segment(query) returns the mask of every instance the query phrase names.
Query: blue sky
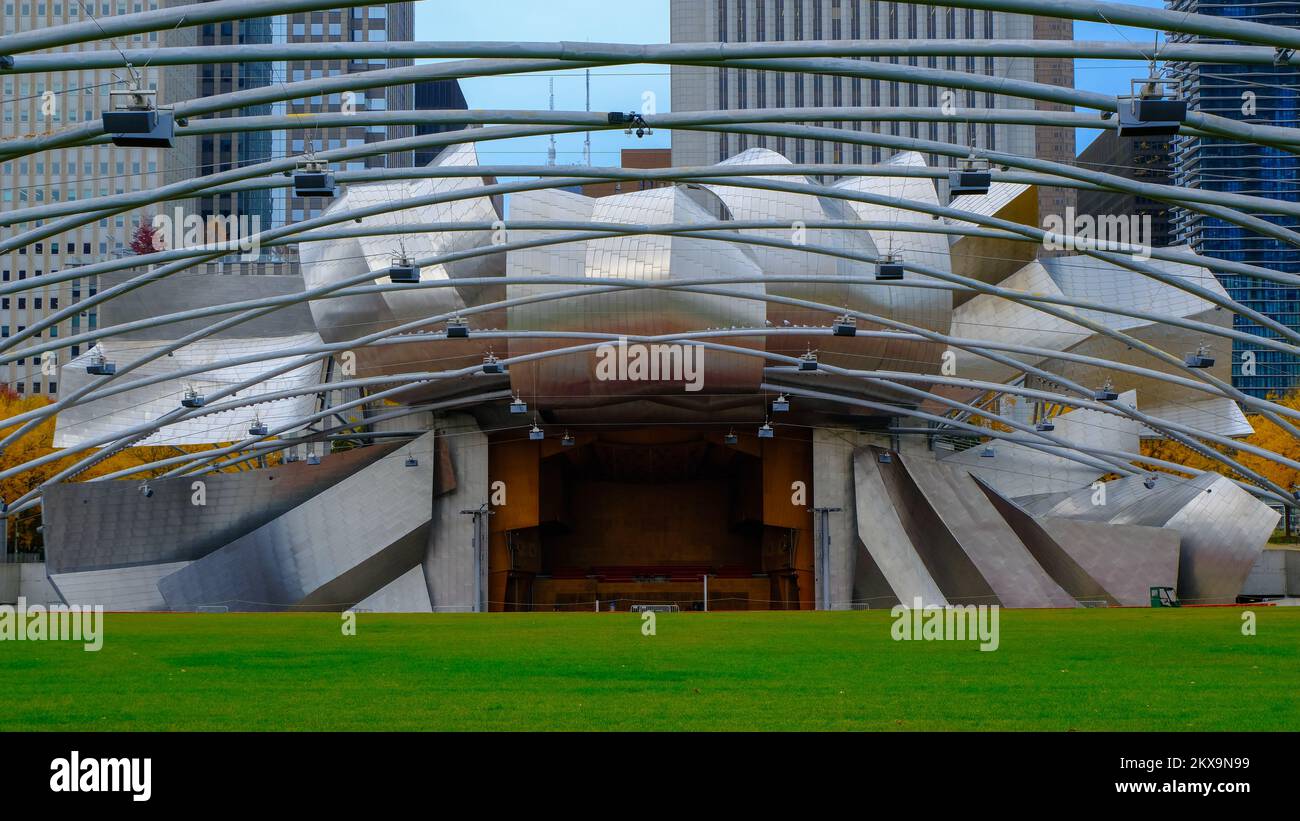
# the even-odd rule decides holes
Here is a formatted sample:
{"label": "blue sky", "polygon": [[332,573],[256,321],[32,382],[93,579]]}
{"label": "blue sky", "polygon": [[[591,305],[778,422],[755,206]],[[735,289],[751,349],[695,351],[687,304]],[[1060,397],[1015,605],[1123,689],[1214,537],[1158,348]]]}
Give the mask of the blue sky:
{"label": "blue sky", "polygon": [[[648,43],[669,42],[669,0],[421,0],[415,4],[416,40],[579,41]],[[586,106],[583,72],[562,72],[552,74],[463,80],[462,87],[471,108],[547,108],[550,78],[555,80],[555,108],[563,110],[582,110]],[[654,92],[659,111],[671,110],[668,68],[663,66],[631,66],[591,71],[591,109],[597,111],[639,109],[644,91]],[[1130,78],[1145,75],[1145,67],[1138,61],[1080,61],[1076,66],[1076,87],[1113,94],[1127,93]],[[671,136],[664,131],[639,140],[615,131],[592,134],[593,164],[618,165],[618,152],[625,147],[667,147]],[[485,163],[545,163],[547,138],[498,141],[481,147]],[[1128,40],[1143,47],[1152,44],[1151,33],[1104,24],[1075,23],[1076,40]],[[557,137],[558,164],[581,163],[583,138],[580,134]],[[1081,150],[1098,132],[1078,131],[1076,143]],[[1162,7],[1162,0],[1126,0],[1135,5]]]}
{"label": "blue sky", "polygon": [[[542,0],[422,0],[415,5],[416,40],[577,41],[640,43],[665,43],[669,41],[669,0]],[[584,75],[581,71],[494,78],[471,78],[460,82],[470,108],[546,109],[549,102],[549,80],[555,80],[555,109],[582,110],[586,107]],[[670,111],[668,66],[626,66],[591,70],[591,107],[592,111],[640,110],[643,92],[654,92],[658,110]],[[592,164],[618,166],[621,148],[668,147],[671,135],[664,131],[640,139],[617,132],[592,133]],[[515,163],[544,164],[549,139],[531,138],[481,144],[482,161],[493,164]],[[582,163],[583,134],[557,136],[557,162],[561,165]]]}

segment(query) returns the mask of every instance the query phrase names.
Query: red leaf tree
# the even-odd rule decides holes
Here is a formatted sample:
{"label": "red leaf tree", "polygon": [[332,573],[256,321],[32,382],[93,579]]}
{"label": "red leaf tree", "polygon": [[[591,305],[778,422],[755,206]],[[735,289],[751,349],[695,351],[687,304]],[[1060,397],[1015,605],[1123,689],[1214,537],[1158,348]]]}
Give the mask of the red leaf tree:
{"label": "red leaf tree", "polygon": [[156,252],[155,239],[158,232],[151,222],[142,222],[137,226],[130,242],[130,248],[135,254],[140,255]]}

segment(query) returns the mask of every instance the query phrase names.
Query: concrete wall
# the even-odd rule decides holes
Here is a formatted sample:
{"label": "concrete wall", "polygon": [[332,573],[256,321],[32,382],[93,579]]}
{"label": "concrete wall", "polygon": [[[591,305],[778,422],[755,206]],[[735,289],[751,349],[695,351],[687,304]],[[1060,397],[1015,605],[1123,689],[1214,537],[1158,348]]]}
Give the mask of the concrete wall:
{"label": "concrete wall", "polygon": [[[828,525],[830,532],[830,571],[831,609],[849,609],[866,597],[878,592],[877,585],[871,585],[872,590],[855,590],[855,577],[865,575],[857,570],[859,557],[868,555],[858,537],[859,530],[854,495],[853,453],[855,449],[870,444],[888,448],[888,438],[838,429],[818,428],[813,431],[813,507],[842,508],[828,515]],[[818,609],[824,609],[821,579],[816,585]],[[880,574],[873,566],[866,575],[874,579]],[[818,570],[822,567],[821,556],[817,554],[814,565]]]}
{"label": "concrete wall", "polygon": [[1292,549],[1265,549],[1252,568],[1240,592],[1245,595],[1284,596],[1300,596],[1300,550]]}
{"label": "concrete wall", "polygon": [[[476,509],[488,500],[488,440],[471,416],[455,413],[437,423],[437,447],[448,449],[455,476],[455,489],[433,498],[433,513],[423,565],[430,603],[435,612],[468,612],[474,610],[474,517],[460,511]],[[487,590],[486,544],[483,548],[481,588]]]}
{"label": "concrete wall", "polygon": [[39,604],[44,605],[61,603],[61,599],[50,584],[46,576],[46,564],[38,562],[0,564],[0,604],[15,604],[20,596],[25,598],[28,604]]}

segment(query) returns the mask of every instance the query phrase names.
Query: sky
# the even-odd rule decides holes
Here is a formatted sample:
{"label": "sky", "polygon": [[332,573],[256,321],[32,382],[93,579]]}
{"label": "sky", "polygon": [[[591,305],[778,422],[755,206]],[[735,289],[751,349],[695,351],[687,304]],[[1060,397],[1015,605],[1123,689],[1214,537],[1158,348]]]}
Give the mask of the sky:
{"label": "sky", "polygon": [[[635,43],[666,43],[670,40],[668,0],[450,0],[421,0],[415,4],[415,40],[534,41],[577,41]],[[549,105],[549,83],[553,78],[556,110],[586,110],[585,78],[581,71],[461,80],[461,86],[470,108],[499,109],[546,109]],[[591,111],[640,111],[644,92],[653,92],[657,110],[669,111],[670,82],[668,66],[625,66],[591,69]],[[549,138],[539,137],[480,143],[481,162],[493,164],[545,164]],[[619,166],[619,152],[624,148],[669,147],[671,134],[663,130],[639,139],[616,130],[591,133],[593,165]],[[557,135],[557,165],[581,164],[584,135]]]}
{"label": "sky", "polygon": [[[417,0],[415,40],[574,41],[637,43],[669,43],[669,0]],[[556,110],[585,110],[586,102],[582,71],[462,80],[461,84],[470,108],[546,109],[549,104],[549,80],[554,79]],[[659,111],[671,110],[668,66],[629,66],[591,71],[591,111],[639,110],[644,92],[652,92]],[[1129,79],[1146,76],[1146,67],[1139,61],[1076,61],[1076,87],[1111,94],[1128,93]],[[592,134],[593,165],[618,165],[621,148],[668,147],[671,134],[662,131],[640,139],[617,132],[601,132]],[[485,163],[545,163],[548,137],[501,141],[479,146]],[[1076,40],[1128,41],[1146,48],[1153,44],[1151,33],[1102,23],[1075,22]],[[557,136],[557,164],[581,164],[583,134]],[[1080,130],[1076,132],[1076,148],[1081,151],[1099,132]],[[1126,0],[1133,5],[1163,7],[1163,0]]]}

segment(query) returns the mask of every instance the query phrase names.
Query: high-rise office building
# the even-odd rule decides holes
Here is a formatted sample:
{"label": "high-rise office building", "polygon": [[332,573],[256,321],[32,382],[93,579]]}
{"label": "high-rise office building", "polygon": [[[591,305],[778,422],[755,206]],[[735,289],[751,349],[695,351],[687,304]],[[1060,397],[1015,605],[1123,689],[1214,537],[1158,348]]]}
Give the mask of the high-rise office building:
{"label": "high-rise office building", "polygon": [[[1250,123],[1294,128],[1300,125],[1300,70],[1291,65],[1169,64],[1173,77],[1179,80],[1190,109]],[[1190,188],[1245,194],[1294,203],[1300,200],[1300,157],[1282,149],[1229,139],[1180,136],[1174,143],[1174,183]],[[1174,229],[1177,241],[1207,256],[1265,267],[1288,273],[1300,273],[1300,251],[1287,243],[1188,209],[1174,208]],[[1242,392],[1261,397],[1294,389],[1300,382],[1300,358],[1238,341],[1234,342],[1233,382]],[[1220,280],[1232,298],[1292,328],[1300,328],[1300,289],[1245,276],[1221,275]],[[1170,0],[1169,9],[1300,29],[1300,2],[1265,2],[1253,0]],[[1293,216],[1257,212],[1254,216],[1293,230],[1300,228],[1300,219]],[[1234,319],[1239,330],[1266,337],[1277,335],[1239,316]],[[1214,38],[1179,34],[1170,38],[1175,42],[1224,43]]]}
{"label": "high-rise office building", "polygon": [[[164,183],[163,149],[96,144],[29,155],[0,163],[0,211],[107,196],[159,187]],[[109,104],[109,90],[124,87],[122,69],[84,69],[59,72],[8,75],[4,77],[0,140],[21,135],[53,133],[97,121]],[[0,254],[0,278],[6,283],[29,280],[129,252],[130,237],[145,212],[133,211],[92,222],[68,232]],[[2,33],[9,34],[145,11],[174,4],[157,0],[4,0]],[[0,335],[8,339],[49,315],[96,293],[96,277],[48,285],[0,297]],[[0,366],[0,381],[19,394],[57,397],[59,385],[38,360],[30,358]],[[128,49],[192,44],[193,29],[119,36],[112,43],[104,41],[61,47],[53,51],[68,53],[115,48]],[[98,325],[98,313],[93,307],[39,334],[41,341],[93,331]],[[144,86],[156,90],[160,104],[182,99],[170,84],[171,70],[145,66],[138,69]],[[9,239],[32,228],[31,223],[0,228],[0,239]],[[60,365],[68,359],[68,349],[57,354]],[[74,356],[81,352],[79,345],[69,349]]]}
{"label": "high-rise office building", "polygon": [[[1102,131],[1079,155],[1077,164],[1084,169],[1109,173],[1143,183],[1167,185],[1172,183],[1171,137],[1120,138],[1114,130]],[[1152,247],[1167,247],[1173,244],[1170,220],[1172,208],[1169,204],[1126,192],[1097,189],[1078,191],[1076,212],[1081,215],[1134,215],[1150,219],[1151,232],[1149,237],[1143,236],[1140,241]]]}
{"label": "high-rise office building", "polygon": [[[414,109],[422,111],[431,110],[466,110],[468,105],[458,81],[453,79],[418,82],[414,86]],[[414,151],[413,166],[422,167],[434,161],[443,147],[431,147]],[[414,126],[414,135],[421,136],[462,129],[461,125],[428,124]]]}
{"label": "high-rise office building", "polygon": [[[1071,39],[1071,21],[1045,21],[1027,15],[865,0],[671,0],[671,38],[673,42],[760,42],[809,40],[1006,39]],[[845,106],[940,108],[945,101],[941,87],[882,80],[751,70],[677,66],[672,67],[672,107],[675,112],[727,109]],[[962,123],[955,119],[950,122],[826,122],[817,124],[849,130],[948,142],[1070,163],[1074,158],[1073,140],[1064,129],[1015,125]],[[680,130],[673,135],[673,165],[703,165],[718,162],[754,146],[770,148],[796,163],[880,163],[896,153],[888,148],[816,140]],[[1073,64],[1067,59],[932,56],[870,58],[874,61],[1073,86]],[[957,90],[951,102],[960,108],[1034,109],[1035,102],[984,92]],[[1060,213],[1074,198],[1069,190],[1054,189],[1040,194],[1040,213]],[[953,157],[930,156],[930,165],[953,165]],[[1055,104],[1039,103],[1037,108],[1052,109]]]}
{"label": "high-rise office building", "polygon": [[[315,11],[210,24],[199,27],[199,46],[319,42],[385,42],[410,41],[413,30],[412,2]],[[413,135],[413,126],[358,125],[352,126],[206,135],[196,139],[195,157],[200,173],[212,173],[280,157],[294,156]],[[410,58],[371,58],[212,64],[189,67],[198,98],[282,83],[411,65]],[[325,202],[293,197],[283,188],[201,198],[197,204],[198,214],[259,217],[264,228],[318,216]],[[401,85],[355,91],[349,100],[340,92],[226,111],[220,116],[248,116],[339,111],[349,104],[357,110],[404,110],[413,107],[414,85]],[[345,163],[346,170],[407,165],[412,159],[409,151],[388,156],[381,155]]]}

